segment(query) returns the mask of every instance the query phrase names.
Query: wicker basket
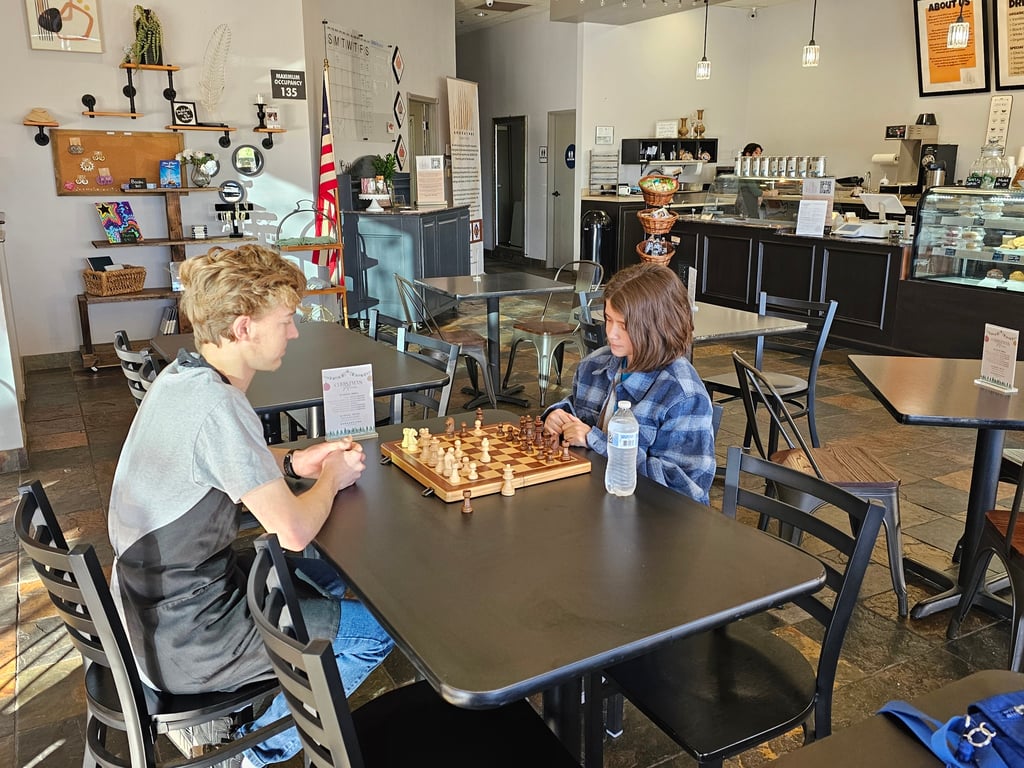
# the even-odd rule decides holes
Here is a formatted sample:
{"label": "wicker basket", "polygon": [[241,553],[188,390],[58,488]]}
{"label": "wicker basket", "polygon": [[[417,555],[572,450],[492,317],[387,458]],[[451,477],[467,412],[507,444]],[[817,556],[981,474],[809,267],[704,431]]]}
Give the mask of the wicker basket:
{"label": "wicker basket", "polygon": [[[646,205],[650,207],[660,207],[671,203],[675,194],[679,187],[677,180],[672,177],[655,174],[651,174],[640,179],[639,184]],[[662,192],[648,190],[644,183],[653,181],[662,182],[670,182],[671,186],[671,190]]]}
{"label": "wicker basket", "polygon": [[644,240],[636,245],[636,250],[638,255],[642,261],[652,263],[663,265],[667,265],[671,260],[675,253],[675,247],[670,243],[666,243],[667,253],[660,255],[652,255],[644,252],[644,244],[648,241]]}
{"label": "wicker basket", "polygon": [[123,269],[111,271],[96,271],[89,269],[83,271],[86,294],[98,296],[108,296],[139,292],[143,289],[147,270],[143,267],[124,265]]}
{"label": "wicker basket", "polygon": [[670,212],[668,216],[662,217],[657,217],[653,216],[654,211],[660,209],[647,209],[636,212],[645,233],[649,234],[667,234],[673,227],[678,217],[677,214]]}

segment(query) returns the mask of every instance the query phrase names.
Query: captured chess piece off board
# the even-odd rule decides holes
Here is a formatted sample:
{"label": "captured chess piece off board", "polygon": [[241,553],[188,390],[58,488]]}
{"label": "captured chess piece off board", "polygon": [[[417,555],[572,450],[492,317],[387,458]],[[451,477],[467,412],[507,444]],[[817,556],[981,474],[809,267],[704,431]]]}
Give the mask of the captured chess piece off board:
{"label": "captured chess piece off board", "polygon": [[559,444],[556,436],[545,432],[539,418],[522,417],[518,425],[510,423],[483,425],[479,418],[471,425],[465,422],[456,430],[452,419],[444,434],[431,434],[426,430],[405,429],[403,440],[381,443],[381,454],[446,502],[465,502],[465,491],[471,491],[471,498],[498,493],[506,496],[520,488],[591,472],[591,462],[570,450],[568,444]]}

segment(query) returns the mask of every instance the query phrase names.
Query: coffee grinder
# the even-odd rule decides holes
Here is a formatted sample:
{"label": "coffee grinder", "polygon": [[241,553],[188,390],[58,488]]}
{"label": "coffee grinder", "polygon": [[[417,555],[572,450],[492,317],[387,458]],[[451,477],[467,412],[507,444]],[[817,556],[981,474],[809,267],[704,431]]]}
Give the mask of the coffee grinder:
{"label": "coffee grinder", "polygon": [[934,186],[941,186],[947,183],[954,184],[955,178],[958,145],[923,143],[921,150],[919,181],[921,193]]}
{"label": "coffee grinder", "polygon": [[903,124],[885,126],[885,141],[899,141],[898,160],[896,178],[892,184],[880,187],[879,192],[890,192],[898,194],[913,194],[920,193],[922,189],[922,150],[924,143],[934,148],[938,141],[938,126],[934,124]]}

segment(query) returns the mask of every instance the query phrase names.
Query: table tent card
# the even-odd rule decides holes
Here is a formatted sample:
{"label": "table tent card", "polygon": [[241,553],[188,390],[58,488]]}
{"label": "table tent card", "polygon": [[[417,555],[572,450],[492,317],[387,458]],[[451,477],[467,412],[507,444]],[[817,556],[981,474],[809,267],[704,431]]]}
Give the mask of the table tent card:
{"label": "table tent card", "polygon": [[373,396],[373,382],[372,365],[365,364],[322,370],[322,377],[324,400],[324,412],[326,439],[331,440],[349,436],[357,438],[376,436]]}
{"label": "table tent card", "polygon": [[1007,394],[1017,393],[1019,389],[1014,386],[1014,382],[1018,345],[1019,331],[990,324],[986,324],[980,377],[974,381],[976,385]]}

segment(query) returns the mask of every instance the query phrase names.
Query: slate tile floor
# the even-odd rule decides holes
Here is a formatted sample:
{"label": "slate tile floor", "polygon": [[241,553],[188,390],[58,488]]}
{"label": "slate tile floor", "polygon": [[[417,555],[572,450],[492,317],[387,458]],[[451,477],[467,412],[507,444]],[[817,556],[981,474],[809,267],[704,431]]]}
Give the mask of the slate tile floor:
{"label": "slate tile floor", "polygon": [[[26,419],[30,469],[0,476],[0,766],[68,768],[81,765],[83,729],[80,662],[25,560],[20,560],[11,522],[19,483],[41,479],[72,540],[92,541],[109,564],[110,552],[105,533],[105,514],[114,466],[135,409],[120,371],[111,368],[95,374],[71,368],[30,372],[27,377]],[[950,554],[961,532],[975,435],[968,430],[898,426],[852,373],[845,360],[850,349],[830,348],[818,384],[819,429],[823,439],[867,445],[901,474],[903,530],[906,554],[943,571],[950,569]],[[1007,624],[973,612],[958,642],[944,640],[948,613],[913,622],[897,619],[883,542],[879,542],[847,640],[836,684],[834,726],[840,728],[867,717],[884,701],[921,694],[979,669],[1004,666],[1008,639]],[[671,742],[627,705],[625,734],[607,744],[605,764],[617,768],[692,765]],[[355,693],[355,705],[412,678],[412,667],[398,652]],[[816,642],[815,627],[796,610],[768,614],[763,619],[813,656]],[[730,766],[759,766],[800,745],[798,731],[730,761]],[[699,346],[694,357],[699,371],[708,374],[731,370],[730,346]],[[743,409],[736,403],[728,406],[718,442],[719,453],[742,440]],[[512,381],[523,383],[536,413],[536,359],[525,349]],[[444,320],[483,330],[484,304],[468,302]],[[538,312],[536,299],[502,301],[503,328],[510,318]],[[576,354],[569,352],[563,388],[553,387],[547,402],[560,398],[570,383]],[[911,603],[935,591],[910,577]],[[489,261],[488,270],[521,268]],[[1010,445],[1024,444],[1020,434],[1009,435]],[[457,411],[465,397],[455,393],[452,403]]]}

